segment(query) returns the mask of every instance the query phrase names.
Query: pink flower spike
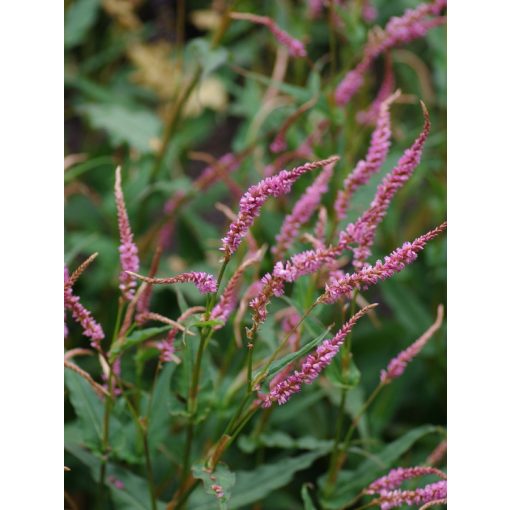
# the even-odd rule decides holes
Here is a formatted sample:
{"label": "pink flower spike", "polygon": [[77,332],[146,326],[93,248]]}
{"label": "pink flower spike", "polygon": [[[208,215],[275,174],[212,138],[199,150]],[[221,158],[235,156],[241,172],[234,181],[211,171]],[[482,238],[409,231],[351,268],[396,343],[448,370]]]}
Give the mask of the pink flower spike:
{"label": "pink flower spike", "polygon": [[330,280],[325,289],[325,293],[321,296],[320,301],[324,303],[334,303],[342,296],[350,296],[355,289],[366,289],[381,280],[387,279],[404,269],[417,258],[417,254],[424,249],[427,242],[433,239],[446,229],[446,222],[427,233],[417,238],[411,243],[407,242],[384,258],[384,262],[378,260],[373,266],[367,265],[357,272],[352,274],[346,274],[343,278]]}
{"label": "pink flower spike", "polygon": [[239,168],[240,160],[234,153],[227,153],[222,156],[213,164],[206,167],[198,178],[194,182],[194,187],[200,191],[205,190],[214,183],[220,180],[225,176],[233,172]]}
{"label": "pink flower spike", "polygon": [[294,38],[289,34],[280,28],[271,18],[264,16],[260,16],[249,13],[231,12],[229,16],[233,19],[248,21],[256,24],[265,25],[273,34],[278,42],[287,48],[291,56],[296,57],[307,57],[307,52],[302,42]]}
{"label": "pink flower spike", "polygon": [[442,480],[437,482],[426,485],[425,487],[414,490],[402,490],[384,491],[376,501],[380,506],[381,510],[390,510],[405,505],[415,505],[431,503],[441,500],[446,500],[447,494],[447,480]]}
{"label": "pink flower spike", "polygon": [[385,63],[385,70],[383,79],[376,97],[367,110],[358,112],[356,116],[358,123],[363,124],[376,124],[380,112],[381,104],[391,95],[395,88],[395,79],[390,54],[386,54]]}
{"label": "pink flower spike", "polygon": [[271,152],[275,153],[279,153],[284,151],[287,147],[287,144],[284,136],[282,133],[278,133],[271,144],[270,143],[270,148]]}
{"label": "pink flower spike", "polygon": [[407,480],[430,475],[435,475],[442,479],[446,479],[446,475],[438,469],[431,467],[425,467],[420,466],[405,468],[400,467],[393,469],[386,475],[371,483],[365,491],[368,494],[375,494],[390,490],[397,489]]}
{"label": "pink flower spike", "polygon": [[340,106],[346,105],[354,94],[360,89],[364,81],[364,75],[367,70],[368,65],[361,63],[364,65],[359,65],[353,70],[348,72],[336,89],[334,95],[336,104]]}
{"label": "pink flower spike", "polygon": [[294,57],[306,57],[307,53],[305,48],[302,42],[294,38],[289,34],[276,25],[273,21],[269,26],[269,28],[274,35],[278,42],[279,42],[289,50],[289,54]]}
{"label": "pink flower spike", "polygon": [[430,29],[445,22],[445,18],[428,19],[427,16],[437,16],[445,4],[444,0],[437,0],[433,2],[421,4],[414,9],[409,9],[400,17],[391,17],[384,30],[371,33],[371,38],[364,48],[363,58],[355,68],[346,74],[335,90],[335,101],[338,106],[345,106],[363,84],[365,74],[374,60],[381,54],[389,49],[424,36]]}
{"label": "pink flower spike", "polygon": [[[261,287],[262,287],[258,294],[250,301],[249,305],[252,309],[253,328],[257,328],[259,324],[263,323],[267,317],[267,308],[270,299],[273,295],[279,297],[284,294],[284,283],[282,279],[268,273],[260,279]],[[248,337],[251,338],[252,334],[249,330]]]}
{"label": "pink flower spike", "polygon": [[240,210],[236,219],[230,226],[226,235],[222,240],[222,246],[220,249],[225,253],[225,259],[229,259],[236,250],[259,214],[262,206],[269,197],[278,197],[288,193],[296,180],[305,173],[314,169],[325,166],[338,160],[339,156],[333,156],[327,159],[304,164],[289,171],[283,170],[274,176],[265,178],[257,184],[250,187],[240,200]]}
{"label": "pink flower spike", "polygon": [[160,352],[160,361],[163,363],[171,362],[180,363],[180,360],[175,354],[174,340],[178,332],[178,328],[172,328],[168,333],[166,338],[162,341],[158,342],[157,346]]}
{"label": "pink flower spike", "polygon": [[299,392],[303,384],[311,384],[330,363],[338,352],[346,337],[352,329],[356,322],[372,308],[377,306],[375,303],[364,308],[357,313],[347,322],[342,327],[334,337],[321,343],[313,353],[308,355],[302,362],[299,370],[294,371],[294,373],[284,380],[275,385],[268,394],[263,394],[259,395],[262,407],[266,408],[271,407],[276,401],[279,405],[283,405],[294,393]]}
{"label": "pink flower spike", "polygon": [[365,22],[370,23],[374,22],[376,20],[378,12],[376,7],[373,4],[371,0],[365,0],[363,1],[362,12],[362,16]]}
{"label": "pink flower spike", "polygon": [[379,171],[387,157],[391,142],[391,119],[389,109],[390,105],[401,95],[399,90],[381,103],[377,121],[376,127],[372,134],[369,148],[366,156],[364,160],[359,161],[353,171],[348,175],[343,184],[343,189],[339,191],[334,206],[339,221],[346,217],[347,210],[352,197],[358,188],[367,183],[372,176]]}
{"label": "pink flower spike", "polygon": [[330,164],[325,167],[312,184],[308,187],[303,195],[296,203],[291,213],[285,217],[280,232],[276,237],[277,244],[271,250],[277,260],[281,259],[283,255],[289,248],[297,237],[300,227],[306,223],[320,204],[322,195],[328,190],[328,184],[332,176],[334,165]]}
{"label": "pink flower spike", "polygon": [[327,210],[323,205],[319,210],[318,218],[315,226],[314,233],[315,238],[318,243],[314,246],[317,248],[324,248],[325,244],[325,235],[328,217]]}
{"label": "pink flower spike", "polygon": [[444,309],[442,305],[439,304],[436,321],[425,331],[421,337],[390,361],[386,369],[381,371],[380,379],[382,384],[387,384],[403,374],[408,364],[418,355],[429,340],[441,326],[443,318]]}
{"label": "pink flower spike", "polygon": [[[96,322],[89,311],[80,303],[80,298],[74,295],[71,284],[69,286],[69,273],[67,267],[64,268],[64,309],[70,310],[74,319],[80,324],[83,329],[83,334],[91,339],[91,345],[98,350],[100,342],[105,336],[103,331],[101,325]],[[68,329],[66,325],[64,329]]]}
{"label": "pink flower spike", "polygon": [[390,173],[386,175],[378,187],[373,201],[370,206],[354,224],[349,224],[339,237],[339,244],[355,242],[359,245],[353,250],[354,254],[353,265],[357,268],[361,268],[371,252],[370,248],[374,240],[376,229],[385,216],[394,195],[410,178],[420,162],[424,144],[430,132],[430,124],[429,115],[425,105],[421,103],[425,119],[422,131],[410,148],[406,150]]}
{"label": "pink flower spike", "polygon": [[184,283],[188,282],[193,283],[202,294],[216,292],[217,288],[217,283],[215,277],[205,272],[189,272],[166,278],[151,278],[133,272],[129,272],[130,275],[148,283],[153,285],[156,284],[165,284]]}
{"label": "pink flower spike", "polygon": [[310,18],[314,19],[320,16],[322,12],[324,6],[323,5],[323,0],[308,0],[308,14]]}
{"label": "pink flower spike", "polygon": [[447,439],[441,441],[437,446],[426,459],[426,464],[432,466],[437,465],[441,462],[447,451]]}
{"label": "pink flower spike", "polygon": [[136,286],[136,282],[129,274],[129,272],[137,272],[140,267],[137,247],[133,240],[133,235],[130,226],[127,212],[121,185],[121,169],[119,165],[116,170],[115,181],[115,198],[117,209],[120,238],[120,245],[119,249],[121,266],[122,270],[119,277],[120,283],[119,287],[125,299],[129,301],[133,298]]}

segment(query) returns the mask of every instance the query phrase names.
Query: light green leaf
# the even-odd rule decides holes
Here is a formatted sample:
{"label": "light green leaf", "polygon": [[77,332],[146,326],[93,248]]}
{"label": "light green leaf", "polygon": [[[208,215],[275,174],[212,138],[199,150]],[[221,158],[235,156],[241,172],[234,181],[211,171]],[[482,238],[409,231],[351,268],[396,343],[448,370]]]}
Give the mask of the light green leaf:
{"label": "light green leaf", "polygon": [[100,4],[100,0],[75,0],[65,13],[65,27],[64,44],[66,49],[71,48],[82,42],[85,36],[96,20]]}
{"label": "light green leaf", "polygon": [[86,104],[82,105],[77,109],[87,117],[92,126],[98,129],[104,129],[108,134],[113,144],[118,145],[125,143],[129,144],[133,148],[143,153],[150,153],[154,150],[151,146],[151,140],[157,139],[162,130],[162,125],[160,119],[151,111],[139,108],[130,108],[124,105],[118,104]]}

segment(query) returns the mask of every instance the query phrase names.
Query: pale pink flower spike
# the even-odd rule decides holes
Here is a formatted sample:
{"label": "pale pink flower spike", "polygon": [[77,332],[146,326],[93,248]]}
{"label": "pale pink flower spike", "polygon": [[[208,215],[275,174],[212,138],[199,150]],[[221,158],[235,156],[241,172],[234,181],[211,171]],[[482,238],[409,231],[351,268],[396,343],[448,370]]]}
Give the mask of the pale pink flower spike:
{"label": "pale pink flower spike", "polygon": [[120,238],[121,243],[119,248],[121,268],[120,278],[119,276],[120,283],[119,287],[125,299],[129,301],[133,298],[136,286],[136,282],[128,272],[138,272],[140,266],[137,247],[133,240],[133,236],[129,222],[127,211],[121,186],[121,168],[117,166],[115,177],[115,198],[117,209]]}

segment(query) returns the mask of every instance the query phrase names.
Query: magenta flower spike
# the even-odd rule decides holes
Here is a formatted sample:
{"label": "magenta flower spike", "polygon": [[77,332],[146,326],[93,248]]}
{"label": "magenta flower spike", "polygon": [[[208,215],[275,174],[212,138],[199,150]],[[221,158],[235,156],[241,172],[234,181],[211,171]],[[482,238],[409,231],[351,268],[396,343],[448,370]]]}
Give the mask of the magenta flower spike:
{"label": "magenta flower spike", "polygon": [[303,43],[286,32],[279,27],[276,23],[271,20],[271,23],[268,24],[268,27],[275,37],[277,41],[288,49],[290,55],[294,57],[306,57],[307,53],[305,47]]}
{"label": "magenta flower spike", "polygon": [[205,272],[186,272],[172,277],[164,278],[153,278],[144,276],[133,272],[129,272],[130,275],[150,284],[163,284],[188,283],[193,283],[202,294],[216,292],[217,288],[217,283],[215,277]]}
{"label": "magenta flower spike", "polygon": [[380,108],[382,103],[392,94],[395,89],[395,77],[390,56],[387,53],[385,61],[385,71],[383,79],[375,99],[370,105],[367,110],[358,112],[356,116],[357,121],[361,124],[376,124],[379,117]]}
{"label": "magenta flower spike", "polygon": [[437,318],[433,325],[416,341],[390,361],[386,369],[381,371],[380,380],[382,384],[387,384],[399,377],[403,374],[407,366],[421,351],[430,339],[441,326],[443,317],[443,307],[441,304],[438,308]]}
{"label": "magenta flower spike", "polygon": [[365,22],[370,23],[374,22],[376,20],[378,12],[376,7],[374,6],[372,1],[370,0],[365,0],[363,1],[362,10],[362,16]]}
{"label": "magenta flower spike", "polygon": [[391,142],[391,119],[389,110],[391,103],[401,95],[399,90],[381,103],[378,116],[376,127],[372,134],[369,148],[366,156],[364,160],[359,161],[353,171],[348,175],[343,184],[343,189],[338,192],[334,207],[339,221],[346,217],[347,210],[352,197],[358,188],[367,183],[372,176],[379,171],[387,157]]}
{"label": "magenta flower spike", "polygon": [[[284,293],[284,283],[282,279],[268,273],[261,278],[260,282],[262,287],[259,293],[250,301],[249,306],[253,309],[252,318],[254,325],[258,325],[264,322],[267,317],[267,307],[272,296],[281,297]],[[249,331],[248,336],[249,338],[251,334]]]}
{"label": "magenta flower spike", "polygon": [[130,225],[123,194],[121,186],[121,169],[119,165],[116,170],[115,181],[115,198],[117,209],[120,238],[120,245],[119,249],[121,268],[122,270],[119,277],[120,283],[119,287],[125,299],[129,301],[133,298],[136,284],[135,280],[130,276],[129,272],[137,272],[140,266],[137,247],[133,240],[133,236]]}
{"label": "magenta flower spike", "polygon": [[194,187],[200,191],[205,190],[214,183],[220,180],[224,176],[236,171],[239,167],[240,163],[240,159],[233,153],[227,153],[222,156],[213,164],[206,167],[198,178],[194,182]]}
{"label": "magenta flower spike", "polygon": [[167,334],[166,338],[158,343],[157,346],[160,353],[159,359],[161,363],[173,362],[180,363],[179,358],[175,354],[175,350],[174,341],[176,336],[178,332],[178,328],[172,328]]}
{"label": "magenta flower spike", "polygon": [[[437,16],[446,5],[446,0],[436,0],[430,3],[421,4],[414,9],[409,9],[400,17],[391,17],[384,30],[377,33],[365,46],[362,60],[353,70],[349,71],[337,87],[335,91],[335,101],[338,106],[345,106],[363,84],[365,75],[373,61],[382,53],[398,45],[407,43],[415,39],[422,37],[432,28],[445,22],[445,18]],[[431,15],[437,17],[427,18]]]}
{"label": "magenta flower spike", "polygon": [[242,20],[266,26],[273,34],[278,42],[288,49],[290,55],[294,57],[307,57],[307,52],[302,42],[296,39],[279,27],[271,18],[264,16],[260,16],[249,13],[232,12],[229,16],[233,19]]}
{"label": "magenta flower spike", "polygon": [[270,407],[276,402],[280,405],[285,404],[294,393],[299,392],[303,384],[311,384],[330,363],[338,352],[346,337],[352,329],[356,322],[372,308],[377,305],[373,304],[364,308],[354,315],[350,320],[346,322],[334,337],[321,343],[313,353],[309,355],[302,361],[300,369],[294,371],[294,373],[284,380],[275,385],[268,394],[263,394],[259,395],[262,407],[266,408]]}
{"label": "magenta flower spike", "polygon": [[236,250],[259,214],[262,206],[269,197],[278,197],[288,193],[296,180],[305,173],[314,169],[325,166],[338,160],[339,156],[333,156],[324,160],[304,164],[289,171],[283,170],[276,175],[264,179],[257,184],[250,187],[240,200],[240,210],[236,219],[230,226],[226,235],[222,240],[222,246],[220,249],[225,253],[225,259],[229,259]]}
{"label": "magenta flower spike", "polygon": [[364,76],[371,62],[370,60],[364,60],[354,69],[348,72],[336,89],[334,96],[336,104],[340,106],[343,106],[347,104],[355,93],[360,89],[364,82]]}
{"label": "magenta flower spike", "polygon": [[320,204],[322,195],[328,190],[328,184],[332,176],[334,165],[330,164],[325,167],[312,184],[308,187],[303,195],[296,203],[291,213],[285,217],[280,232],[276,237],[277,244],[272,248],[272,252],[277,260],[281,259],[284,253],[289,249],[299,232],[300,227],[307,222]]}
{"label": "magenta flower spike", "polygon": [[353,249],[354,255],[353,265],[357,268],[361,268],[371,252],[370,248],[374,240],[376,229],[384,217],[394,195],[409,179],[420,162],[424,144],[430,131],[430,124],[429,115],[425,105],[421,103],[425,119],[423,129],[410,148],[406,150],[390,173],[386,175],[378,187],[373,201],[370,206],[356,222],[349,224],[345,230],[340,233],[339,240],[339,245],[343,245],[355,242],[359,245]]}
{"label": "magenta flower spike", "polygon": [[437,502],[437,504],[446,502],[447,494],[447,480],[442,480],[427,485],[422,488],[418,488],[414,490],[403,490],[383,491],[375,501],[380,505],[381,510],[390,510],[404,505],[426,505],[430,507],[429,503]]}
{"label": "magenta flower spike", "polygon": [[435,475],[442,479],[446,479],[446,475],[438,469],[431,467],[420,466],[405,468],[400,467],[393,469],[386,475],[371,483],[365,491],[368,494],[375,494],[399,488],[404,481],[429,475]]}
{"label": "magenta flower spike", "polygon": [[317,249],[320,248],[324,248],[325,245],[326,229],[328,217],[327,210],[324,206],[320,207],[318,216],[316,224],[314,230],[314,236],[316,241],[313,246]]}
{"label": "magenta flower spike", "polygon": [[323,0],[308,0],[308,14],[310,18],[314,19],[320,16],[322,12],[324,6],[323,5]]}
{"label": "magenta flower spike", "polygon": [[417,238],[411,243],[407,242],[393,252],[382,261],[378,260],[373,266],[367,265],[357,272],[352,274],[346,274],[343,278],[330,280],[325,289],[325,293],[319,298],[321,302],[328,303],[332,303],[338,300],[342,296],[350,297],[355,289],[366,289],[381,280],[387,279],[402,270],[416,259],[419,252],[423,250],[428,242],[436,237],[446,229],[447,225],[445,221],[444,223],[427,233]]}
{"label": "magenta flower spike", "polygon": [[[69,282],[69,273],[66,266],[64,269],[64,309],[70,310],[74,319],[80,324],[83,330],[83,334],[91,339],[91,344],[94,348],[99,349],[100,342],[105,336],[101,325],[96,322],[89,311],[80,303],[80,298],[73,293],[72,287]],[[67,326],[65,326],[65,331],[67,331]]]}

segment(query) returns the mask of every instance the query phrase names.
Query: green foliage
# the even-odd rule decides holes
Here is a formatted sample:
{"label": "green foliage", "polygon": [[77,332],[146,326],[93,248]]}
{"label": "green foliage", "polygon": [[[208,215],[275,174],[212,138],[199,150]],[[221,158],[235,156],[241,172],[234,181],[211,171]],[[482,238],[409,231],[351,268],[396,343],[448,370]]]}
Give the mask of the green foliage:
{"label": "green foliage", "polygon": [[[342,156],[321,204],[327,209],[326,243],[335,243],[339,230],[355,219],[370,205],[379,184],[420,132],[423,121],[417,100],[422,98],[431,112],[432,129],[420,164],[409,182],[398,192],[378,230],[370,263],[442,222],[446,216],[445,131],[446,79],[445,27],[434,28],[425,37],[389,51],[396,81],[406,100],[391,106],[393,142],[381,171],[355,193],[346,219],[334,226],[333,202],[345,178],[366,153],[373,127],[357,123],[356,114],[370,106],[383,78],[383,57],[376,60],[359,91],[345,108],[336,107],[332,96],[340,79],[358,63],[373,25],[363,20],[359,1],[349,0],[312,18],[306,2],[236,2],[233,10],[271,17],[292,36],[304,41],[309,59],[289,57],[267,27],[225,17],[215,2],[136,2],[67,0],[65,15],[65,175],[65,262],[72,271],[96,250],[100,254],[75,283],[73,290],[105,331],[101,354],[72,358],[100,384],[104,383],[100,356],[121,364],[113,400],[100,398],[85,379],[66,368],[65,442],[67,492],[91,510],[165,509],[168,502],[187,497],[188,510],[265,508],[344,509],[370,501],[357,496],[369,483],[395,466],[421,465],[441,438],[445,422],[445,330],[444,325],[401,378],[383,389],[356,424],[351,441],[344,443],[349,426],[377,385],[381,368],[431,326],[438,304],[445,302],[446,240],[437,237],[404,272],[361,293],[365,301],[380,304],[372,316],[361,319],[335,359],[313,384],[306,384],[286,404],[265,410],[254,406],[258,391],[266,393],[273,377],[299,367],[300,360],[337,332],[352,309],[349,301],[317,306],[294,333],[295,346],[286,345],[261,375],[270,358],[288,333],[282,319],[290,306],[302,317],[323,291],[328,271],[303,277],[286,286],[283,297],[271,297],[267,318],[252,340],[245,335],[252,322],[249,306],[242,314],[237,302],[233,315],[224,322],[209,318],[214,296],[202,296],[191,283],[152,287],[149,309],[175,321],[192,306],[202,306],[181,322],[185,329],[173,338],[171,362],[161,363],[158,345],[173,327],[154,321],[139,325],[136,310],[125,338],[114,337],[126,315],[126,303],[119,305],[119,235],[113,190],[115,167],[121,164],[126,207],[140,259],[140,274],[148,274],[159,246],[162,250],[156,277],[201,270],[217,276],[221,264],[220,241],[243,193],[274,165],[276,171],[335,154]],[[288,195],[266,201],[250,232],[257,247],[267,246],[263,259],[246,270],[238,285],[239,299],[249,302],[248,288],[275,267],[271,249],[285,217],[319,171],[301,177]],[[196,179],[221,156],[231,152],[239,157],[239,167],[200,189]],[[418,0],[376,1],[378,25],[418,4]],[[318,215],[316,210],[302,227],[284,259],[310,248]],[[90,343],[68,310],[66,350],[90,348]],[[347,456],[332,490],[325,490],[330,455],[344,446]],[[223,297],[227,283],[248,254],[246,239],[229,263],[216,298]],[[276,134],[296,114],[284,135],[288,148],[281,154],[269,149]],[[247,351],[253,342],[253,378],[262,384],[251,394],[247,386]],[[305,156],[298,151],[324,120],[330,123]],[[352,273],[349,252],[340,268]],[[182,203],[169,213],[169,201],[183,198]]]}

